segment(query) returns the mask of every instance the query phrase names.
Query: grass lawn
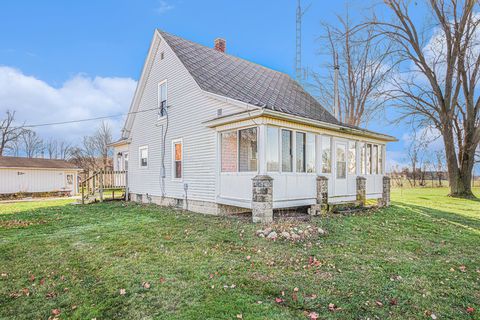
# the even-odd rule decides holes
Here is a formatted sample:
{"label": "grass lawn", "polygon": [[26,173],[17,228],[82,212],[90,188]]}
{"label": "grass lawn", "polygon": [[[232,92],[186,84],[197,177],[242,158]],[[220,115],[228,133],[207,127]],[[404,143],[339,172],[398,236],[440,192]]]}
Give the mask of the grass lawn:
{"label": "grass lawn", "polygon": [[[366,214],[328,218],[316,218],[309,222],[298,222],[301,228],[308,224],[320,226],[328,231],[328,235],[305,242],[271,241],[254,236],[258,226],[237,218],[225,218],[178,212],[170,209],[114,202],[81,206],[68,205],[67,201],[0,204],[0,319],[40,319],[55,318],[51,310],[58,309],[58,319],[283,319],[306,319],[310,312],[317,312],[321,319],[480,319],[480,201],[447,198],[447,189],[408,189],[392,191],[393,205],[389,208]],[[313,255],[317,263],[310,263]]]}

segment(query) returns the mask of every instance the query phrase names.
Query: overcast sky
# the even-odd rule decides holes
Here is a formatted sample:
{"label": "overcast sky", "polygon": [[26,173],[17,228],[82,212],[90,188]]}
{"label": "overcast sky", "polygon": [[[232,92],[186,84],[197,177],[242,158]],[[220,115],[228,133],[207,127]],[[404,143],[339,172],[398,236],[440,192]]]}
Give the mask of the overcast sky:
{"label": "overcast sky", "polygon": [[[102,116],[124,114],[128,111],[154,30],[158,28],[210,47],[217,36],[227,39],[227,49],[229,53],[289,74],[293,76],[295,51],[295,20],[296,0],[249,0],[235,1],[213,0],[153,0],[51,1],[18,0],[0,2],[0,111],[1,115],[8,109],[16,110],[18,122],[32,124],[81,119]],[[318,55],[322,48],[318,38],[322,33],[321,22],[335,22],[335,15],[344,13],[345,1],[302,1],[311,5],[303,18],[303,64],[311,70],[321,71],[330,58]],[[405,149],[410,129],[407,125],[391,125],[385,120],[378,120],[369,124],[370,129],[396,136],[401,141],[389,144],[389,164],[405,162]],[[52,136],[60,137],[77,144],[83,135],[90,134],[99,123],[89,122],[77,124],[45,127],[36,130],[45,138]],[[365,13],[362,9],[381,5],[376,1],[350,1],[350,14],[359,16]],[[109,120],[114,129],[114,134],[117,138],[124,119],[117,117]],[[423,19],[420,8],[414,15]]]}

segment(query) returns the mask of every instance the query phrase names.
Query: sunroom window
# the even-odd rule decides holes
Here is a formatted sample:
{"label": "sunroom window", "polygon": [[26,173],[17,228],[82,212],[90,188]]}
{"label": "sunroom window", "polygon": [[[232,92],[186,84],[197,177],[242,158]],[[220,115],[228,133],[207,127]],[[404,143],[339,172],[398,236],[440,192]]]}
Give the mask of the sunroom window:
{"label": "sunroom window", "polygon": [[282,172],[292,172],[292,163],[293,159],[292,146],[292,131],[288,130],[282,130]]}
{"label": "sunroom window", "polygon": [[309,173],[315,172],[315,166],[316,168],[315,159],[315,135],[310,133],[307,133],[306,138],[306,171]]}
{"label": "sunroom window", "polygon": [[305,172],[305,159],[306,151],[305,153],[306,145],[306,137],[305,133],[300,132],[296,132],[296,172]]}
{"label": "sunroom window", "polygon": [[348,161],[349,164],[348,167],[349,174],[356,174],[356,142],[352,141],[349,141]]}
{"label": "sunroom window", "polygon": [[366,157],[365,154],[365,144],[364,142],[360,142],[359,144],[360,158],[360,174],[365,174]]}
{"label": "sunroom window", "polygon": [[257,171],[257,128],[248,128],[250,129],[239,130],[239,172],[248,172]]}
{"label": "sunroom window", "polygon": [[385,146],[379,146],[379,154],[378,158],[379,164],[379,174],[383,174],[384,173],[383,164],[384,147]]}
{"label": "sunroom window", "polygon": [[368,174],[372,174],[372,146],[371,144],[367,144],[366,147],[366,173]]}
{"label": "sunroom window", "polygon": [[272,172],[279,171],[279,132],[278,128],[269,126],[267,129],[267,142],[266,146],[267,150],[266,154],[267,166],[267,170]]}
{"label": "sunroom window", "polygon": [[257,149],[257,128],[250,128],[241,130],[221,133],[221,172],[252,172],[257,171],[258,154]]}
{"label": "sunroom window", "polygon": [[322,173],[331,173],[331,137],[327,136],[322,136]]}
{"label": "sunroom window", "polygon": [[373,145],[372,154],[372,174],[377,174],[378,172],[378,145]]}
{"label": "sunroom window", "polygon": [[237,172],[237,131],[227,132],[221,133],[221,172]]}

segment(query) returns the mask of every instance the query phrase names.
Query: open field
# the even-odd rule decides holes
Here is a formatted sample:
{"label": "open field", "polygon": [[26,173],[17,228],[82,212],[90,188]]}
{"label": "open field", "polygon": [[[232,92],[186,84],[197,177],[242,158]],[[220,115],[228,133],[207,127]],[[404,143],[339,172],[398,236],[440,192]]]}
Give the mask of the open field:
{"label": "open field", "polygon": [[171,209],[114,202],[81,206],[68,205],[68,201],[32,202],[0,205],[0,319],[44,319],[56,317],[60,319],[295,319],[306,319],[311,312],[318,313],[320,319],[432,319],[432,314],[438,319],[480,319],[480,201],[447,198],[448,189],[397,189],[392,191],[393,205],[389,208],[353,216],[338,216],[330,218],[316,218],[309,222],[295,222],[304,230],[307,224],[327,229],[328,235],[297,243],[285,240],[270,241],[254,235],[259,226],[247,223],[243,219],[214,217],[176,211]]}

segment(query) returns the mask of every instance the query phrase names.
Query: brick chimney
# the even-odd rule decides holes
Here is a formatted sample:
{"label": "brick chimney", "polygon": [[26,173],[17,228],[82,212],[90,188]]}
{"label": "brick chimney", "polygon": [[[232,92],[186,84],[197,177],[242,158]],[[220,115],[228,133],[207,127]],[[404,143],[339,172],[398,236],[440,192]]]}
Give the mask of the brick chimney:
{"label": "brick chimney", "polygon": [[221,38],[216,38],[214,41],[214,49],[221,52],[225,53],[226,49],[226,40]]}

